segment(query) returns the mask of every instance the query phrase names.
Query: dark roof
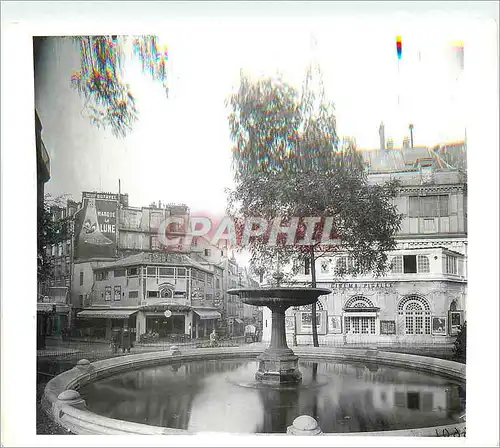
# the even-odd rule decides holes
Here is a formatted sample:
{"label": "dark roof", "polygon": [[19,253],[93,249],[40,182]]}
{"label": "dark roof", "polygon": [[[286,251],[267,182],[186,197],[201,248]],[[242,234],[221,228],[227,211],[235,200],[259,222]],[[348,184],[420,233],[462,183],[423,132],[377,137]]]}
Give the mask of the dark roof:
{"label": "dark roof", "polygon": [[358,149],[370,172],[374,173],[416,171],[420,168],[420,164],[428,160],[432,160],[436,168],[440,170],[466,170],[466,146],[465,142],[455,142],[457,143],[444,144],[433,147],[434,148],[423,147],[384,149]]}

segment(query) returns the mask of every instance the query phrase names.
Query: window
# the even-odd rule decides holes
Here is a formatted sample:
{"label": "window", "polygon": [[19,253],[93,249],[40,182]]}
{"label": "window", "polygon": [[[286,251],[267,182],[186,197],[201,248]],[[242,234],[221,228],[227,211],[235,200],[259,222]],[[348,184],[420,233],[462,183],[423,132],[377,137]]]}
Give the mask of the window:
{"label": "window", "polygon": [[129,291],[128,293],[128,297],[131,299],[138,298],[139,296],[139,291],[135,290],[133,291]]}
{"label": "window", "polygon": [[342,272],[347,270],[347,257],[343,256],[337,258],[336,265],[336,270],[338,271],[342,271]]}
{"label": "window", "polygon": [[173,277],[175,276],[175,272],[174,268],[161,268],[160,266],[159,271],[159,277]]}
{"label": "window", "polygon": [[156,273],[157,271],[156,267],[147,267],[147,276],[150,277],[156,277]]}
{"label": "window", "polygon": [[136,267],[132,267],[134,268],[129,268],[127,271],[127,276],[131,277],[138,276],[138,268]]}
{"label": "window", "polygon": [[121,299],[121,286],[114,286],[114,301],[120,301]]}
{"label": "window", "polygon": [[432,196],[409,196],[409,216],[414,218],[423,217],[429,218],[436,217],[444,217],[449,216],[449,210],[448,205],[449,199],[449,195],[436,195]]}
{"label": "window", "polygon": [[147,297],[150,298],[155,298],[159,297],[159,291],[147,291]]}
{"label": "window", "polygon": [[325,274],[329,272],[329,262],[326,260],[325,260],[321,262],[321,273],[325,273]]}
{"label": "window", "polygon": [[161,248],[161,244],[159,239],[158,236],[151,236],[151,250],[160,250]]}
{"label": "window", "polygon": [[427,256],[423,255],[406,255],[402,256],[396,256],[392,258],[391,263],[391,272],[396,274],[399,273],[429,273],[430,269],[429,260]]}
{"label": "window", "polygon": [[182,268],[180,267],[178,268],[177,269],[177,276],[180,277],[186,277],[186,268]]}
{"label": "window", "polygon": [[209,274],[207,274],[207,286],[212,287],[213,283],[213,276]]}
{"label": "window", "polygon": [[216,280],[216,289],[220,289],[220,280],[218,277]]}
{"label": "window", "polygon": [[111,299],[111,287],[109,286],[105,288],[105,301],[110,301]]}
{"label": "window", "polygon": [[304,274],[306,275],[310,275],[310,261],[307,257],[304,261]]}
{"label": "window", "polygon": [[212,256],[211,255],[211,250],[209,249],[205,249],[204,251],[204,255],[208,257]]}
{"label": "window", "polygon": [[97,271],[96,274],[96,280],[99,281],[103,281],[108,279],[108,271]]}
{"label": "window", "polygon": [[415,273],[417,272],[417,268],[416,257],[415,255],[404,255],[403,258],[403,272],[406,273]]}
{"label": "window", "polygon": [[418,296],[411,295],[402,299],[398,307],[398,312],[400,316],[404,318],[404,332],[408,335],[431,335],[431,324],[430,307],[426,300]]}
{"label": "window", "polygon": [[375,334],[375,317],[346,316],[345,319],[345,330],[347,334]]}
{"label": "window", "polygon": [[429,259],[427,256],[423,255],[418,255],[417,258],[417,269],[419,273],[429,273],[430,271]]}
{"label": "window", "polygon": [[115,278],[120,277],[124,277],[126,274],[126,270],[124,269],[117,269],[115,270],[114,271],[114,276]]}
{"label": "window", "polygon": [[79,275],[79,282],[80,286],[83,286],[84,278],[84,272],[80,272]]}
{"label": "window", "polygon": [[392,258],[391,265],[391,272],[394,273],[402,273],[403,271],[403,257],[401,256],[396,256]]}
{"label": "window", "polygon": [[433,219],[424,219],[424,232],[434,232],[436,231],[435,220]]}
{"label": "window", "polygon": [[445,255],[445,273],[450,274],[457,275],[458,271],[457,270],[457,257],[448,255]]}

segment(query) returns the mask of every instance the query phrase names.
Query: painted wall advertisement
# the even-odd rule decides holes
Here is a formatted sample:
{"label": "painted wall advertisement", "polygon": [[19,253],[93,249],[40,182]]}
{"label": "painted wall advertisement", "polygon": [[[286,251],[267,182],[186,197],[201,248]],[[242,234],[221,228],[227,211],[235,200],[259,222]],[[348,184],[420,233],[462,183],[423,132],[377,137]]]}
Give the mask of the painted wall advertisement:
{"label": "painted wall advertisement", "polygon": [[79,259],[104,258],[111,258],[116,257],[117,249],[117,228],[118,198],[118,194],[84,192],[82,195],[82,208],[78,211],[75,221],[75,258]]}

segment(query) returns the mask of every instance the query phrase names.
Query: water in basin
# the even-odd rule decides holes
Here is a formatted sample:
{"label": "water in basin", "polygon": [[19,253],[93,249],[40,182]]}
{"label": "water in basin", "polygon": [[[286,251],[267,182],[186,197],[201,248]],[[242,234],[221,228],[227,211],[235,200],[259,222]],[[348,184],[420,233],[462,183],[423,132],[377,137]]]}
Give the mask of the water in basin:
{"label": "water in basin", "polygon": [[345,364],[336,362],[300,360],[299,367],[304,379],[300,386],[273,388],[261,385],[254,380],[257,361],[246,359],[214,360],[190,362],[141,369],[111,376],[81,388],[80,392],[90,410],[102,416],[152,425],[198,431],[214,431],[238,433],[285,433],[287,428],[297,416],[306,414],[316,418],[324,432],[351,432],[391,430],[443,425],[457,423],[465,408],[465,390],[463,386],[437,376],[379,365]]}

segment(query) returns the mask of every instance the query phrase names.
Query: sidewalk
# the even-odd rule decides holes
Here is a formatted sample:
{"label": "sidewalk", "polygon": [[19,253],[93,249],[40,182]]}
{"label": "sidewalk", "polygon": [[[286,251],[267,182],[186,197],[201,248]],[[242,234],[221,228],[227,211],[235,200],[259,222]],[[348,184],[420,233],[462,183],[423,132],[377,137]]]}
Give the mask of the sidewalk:
{"label": "sidewalk", "polygon": [[[83,358],[91,355],[100,357],[107,356],[109,357],[123,354],[121,350],[116,353],[113,352],[109,341],[101,340],[89,340],[72,338],[66,342],[58,338],[46,338],[46,348],[43,350],[37,350],[37,358],[65,358],[72,357],[77,355]],[[135,343],[130,352],[131,354],[136,353],[154,351],[169,350],[171,346],[195,348],[202,347],[209,347],[209,339],[199,339],[193,341],[181,343],[174,343],[167,341],[160,341],[156,343],[145,344],[143,343]],[[220,341],[220,346],[238,346],[244,344],[243,337],[230,340]]]}

